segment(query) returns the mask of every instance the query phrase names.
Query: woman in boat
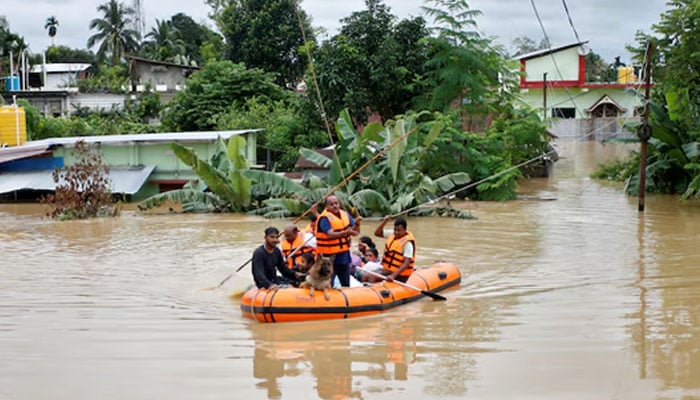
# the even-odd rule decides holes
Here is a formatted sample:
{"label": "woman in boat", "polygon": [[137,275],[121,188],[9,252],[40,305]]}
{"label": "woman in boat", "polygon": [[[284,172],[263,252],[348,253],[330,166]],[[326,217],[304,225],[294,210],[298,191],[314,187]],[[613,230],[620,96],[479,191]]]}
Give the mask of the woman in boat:
{"label": "woman in boat", "polygon": [[414,271],[415,258],[416,254],[416,240],[412,233],[407,230],[407,223],[405,219],[401,217],[394,220],[394,230],[384,230],[384,226],[392,217],[387,215],[375,230],[375,236],[382,238],[386,238],[384,253],[381,264],[385,270],[381,273],[386,276],[388,281],[398,280],[405,283]]}

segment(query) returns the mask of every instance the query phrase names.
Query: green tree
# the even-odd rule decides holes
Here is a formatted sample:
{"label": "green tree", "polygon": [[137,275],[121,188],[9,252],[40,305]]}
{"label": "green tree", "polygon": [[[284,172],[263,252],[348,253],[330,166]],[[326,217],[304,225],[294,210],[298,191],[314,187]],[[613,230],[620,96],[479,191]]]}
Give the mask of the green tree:
{"label": "green tree", "polygon": [[300,48],[305,45],[297,16],[297,11],[302,19],[307,40],[311,42],[315,40],[308,18],[303,10],[298,7],[297,0],[240,0],[230,2],[214,16],[220,31],[225,38],[224,51],[225,58],[237,63],[244,63],[247,68],[258,68],[268,72],[278,73],[277,82],[280,86],[294,87],[302,78],[307,65],[307,57],[300,53]]}
{"label": "green tree", "polygon": [[57,33],[57,28],[59,24],[58,20],[55,16],[51,16],[49,17],[48,17],[45,23],[44,28],[48,30],[48,35],[50,36],[51,40],[51,46],[55,45],[54,44],[54,39]]}
{"label": "green tree", "polygon": [[274,82],[274,76],[259,69],[247,69],[243,64],[235,64],[230,61],[213,61],[204,65],[202,69],[189,76],[185,90],[179,92],[173,100],[167,104],[163,122],[167,128],[177,131],[183,131],[212,130],[216,128],[222,115],[227,112],[232,105],[237,104],[242,107],[248,99],[256,96],[263,101],[274,101],[281,100],[290,94]]}
{"label": "green tree", "polygon": [[173,28],[177,29],[180,34],[178,39],[182,40],[185,48],[184,54],[190,59],[195,61],[198,65],[202,65],[207,59],[202,52],[201,48],[209,43],[213,43],[216,49],[221,49],[223,46],[223,40],[220,35],[209,28],[205,25],[197,23],[189,16],[179,12],[171,17],[171,23]]}
{"label": "green tree", "polygon": [[481,15],[480,11],[470,9],[465,0],[427,0],[435,7],[422,7],[425,12],[434,19],[436,25],[432,28],[437,36],[433,41],[433,53],[428,65],[430,69],[427,85],[432,88],[420,104],[432,110],[447,111],[456,104],[471,114],[484,113],[483,106],[491,102],[491,95],[497,92],[491,89],[504,83],[503,79],[513,74],[513,68],[506,63],[503,49],[488,38],[483,38],[476,30],[476,17]]}
{"label": "green tree", "polygon": [[184,55],[186,50],[184,42],[180,38],[180,32],[173,25],[170,21],[155,19],[156,24],[145,36],[146,40],[142,44],[140,53],[147,58],[156,60],[173,62],[178,55]]}
{"label": "green tree", "polygon": [[[85,49],[75,49],[65,46],[60,45],[56,46],[55,45],[48,48],[45,53],[47,63],[87,63],[96,65],[97,59],[93,52]],[[37,64],[41,64],[41,55],[33,55],[32,62]]]}
{"label": "green tree", "polygon": [[[697,122],[700,118],[700,60],[696,57],[700,49],[700,29],[696,26],[700,16],[700,9],[697,2],[689,0],[672,0],[667,3],[669,9],[661,15],[660,22],[651,26],[654,34],[637,33],[638,48],[628,47],[639,64],[644,64],[647,43],[651,42],[654,58],[651,66],[654,82],[652,100],[648,106],[651,135],[648,139],[648,146],[645,192],[682,194],[683,198],[700,197],[700,127]],[[627,194],[636,195],[639,189],[639,173],[640,155],[635,153],[632,157],[620,162],[602,166],[593,176],[602,178],[627,180]]]}
{"label": "green tree", "polygon": [[599,55],[592,51],[586,55],[585,64],[586,62],[585,73],[585,78],[586,82],[617,82],[617,71],[610,64],[605,62]]}
{"label": "green tree", "polygon": [[292,171],[299,156],[299,147],[317,148],[328,144],[328,135],[313,124],[314,120],[305,117],[303,108],[307,100],[303,99],[304,94],[295,94],[287,101],[260,101],[257,97],[249,98],[242,107],[236,105],[229,108],[219,121],[219,129],[223,130],[240,129],[264,129],[258,135],[258,146],[263,148],[270,153],[275,162],[271,169],[278,171]]}
{"label": "green tree", "polygon": [[408,110],[413,100],[424,89],[417,83],[426,72],[425,65],[428,59],[428,49],[426,42],[429,33],[422,18],[408,19],[396,22],[397,18],[390,13],[390,9],[379,0],[366,0],[366,10],[355,12],[341,21],[343,25],[339,33],[321,46],[315,56],[315,67],[318,74],[318,81],[326,110],[331,117],[337,115],[346,107],[359,123],[365,123],[369,115],[375,112],[385,118],[391,118]]}
{"label": "green tree", "polygon": [[131,17],[136,13],[133,9],[116,0],[108,0],[110,1],[97,7],[97,11],[102,13],[103,17],[94,19],[90,23],[90,30],[97,30],[97,33],[89,37],[87,41],[87,47],[91,48],[100,43],[97,52],[98,58],[103,59],[110,55],[112,65],[118,65],[126,53],[135,52],[138,48],[139,35],[137,31],[129,28],[132,22]]}

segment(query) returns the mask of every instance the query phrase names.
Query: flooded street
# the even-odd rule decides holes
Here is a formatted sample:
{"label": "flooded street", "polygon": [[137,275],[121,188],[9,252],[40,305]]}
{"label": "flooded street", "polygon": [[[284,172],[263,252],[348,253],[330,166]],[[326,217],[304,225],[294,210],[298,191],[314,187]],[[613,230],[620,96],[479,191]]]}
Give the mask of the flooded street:
{"label": "flooded street", "polygon": [[[590,142],[562,142],[564,158],[555,164],[553,177],[521,183],[520,200],[506,203],[463,203],[478,219],[408,218],[408,226],[418,240],[418,264],[426,265],[441,258],[460,266],[464,278],[460,287],[444,292],[446,303],[425,299],[374,317],[310,323],[262,324],[242,319],[238,301],[228,296],[252,282],[248,266],[219,290],[210,289],[248,259],[262,240],[264,227],[288,223],[242,215],[146,215],[127,210],[117,219],[57,222],[44,218],[41,205],[0,203],[0,399],[198,399],[335,398],[381,399],[412,398],[535,399],[700,399],[700,202],[680,202],[677,197],[647,195],[646,212],[637,212],[637,198],[624,196],[621,186],[588,178],[598,162],[622,154],[623,146]],[[363,234],[370,234],[380,221],[364,221]]]}

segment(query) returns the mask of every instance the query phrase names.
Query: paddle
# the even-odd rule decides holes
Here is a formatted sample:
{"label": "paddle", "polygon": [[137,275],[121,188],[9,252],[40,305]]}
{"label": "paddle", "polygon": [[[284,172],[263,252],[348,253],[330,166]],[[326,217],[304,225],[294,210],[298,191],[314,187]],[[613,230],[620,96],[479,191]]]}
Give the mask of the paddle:
{"label": "paddle", "polygon": [[[423,290],[419,288],[414,286],[397,280],[392,281],[397,284],[419,292],[435,300],[442,301],[448,300],[447,298],[442,296],[438,294],[427,290]],[[381,279],[385,281],[388,281],[387,277],[383,275],[367,270],[360,268],[363,273],[367,273],[371,276]]]}
{"label": "paddle", "polygon": [[[216,286],[212,289],[218,289],[226,282],[247,265],[252,262],[252,257],[249,259],[235,270],[234,273],[232,273],[225,278]],[[313,237],[311,234],[303,243],[302,245],[294,249],[288,256],[284,258],[285,264],[288,259],[294,256],[296,252],[305,246]]]}

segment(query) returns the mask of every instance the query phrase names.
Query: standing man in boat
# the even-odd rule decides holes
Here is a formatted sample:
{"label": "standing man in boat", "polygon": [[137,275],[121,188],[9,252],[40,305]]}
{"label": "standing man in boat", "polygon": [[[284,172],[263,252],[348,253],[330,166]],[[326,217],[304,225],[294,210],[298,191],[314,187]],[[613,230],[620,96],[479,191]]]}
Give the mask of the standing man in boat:
{"label": "standing man in boat", "polygon": [[[304,234],[294,225],[289,225],[283,230],[284,240],[280,243],[282,254],[287,262],[287,264],[290,269],[299,264],[303,254],[315,252],[315,239],[312,234]],[[310,244],[313,240],[314,245]]]}
{"label": "standing man in boat", "polygon": [[386,238],[384,253],[381,263],[384,269],[381,273],[386,276],[388,281],[398,280],[405,283],[414,271],[415,258],[416,254],[416,242],[415,238],[411,232],[407,231],[407,223],[405,219],[401,217],[397,218],[394,222],[394,229],[385,231],[384,226],[392,217],[387,215],[374,232],[376,237]]}
{"label": "standing man in boat", "polygon": [[359,230],[356,226],[355,219],[348,213],[340,208],[339,200],[336,196],[332,195],[326,199],[326,205],[324,210],[319,216],[317,220],[316,238],[317,242],[317,254],[329,257],[333,257],[333,275],[331,279],[331,283],[337,275],[342,287],[350,287],[351,237],[359,235]]}
{"label": "standing man in boat", "polygon": [[[301,278],[303,274],[293,271],[287,267],[281,252],[278,246],[280,242],[278,229],[274,227],[267,227],[264,232],[264,244],[259,247],[254,251],[252,259],[252,272],[255,283],[258,288],[276,289],[283,285],[290,285]],[[280,272],[282,276],[277,275],[276,270]]]}

